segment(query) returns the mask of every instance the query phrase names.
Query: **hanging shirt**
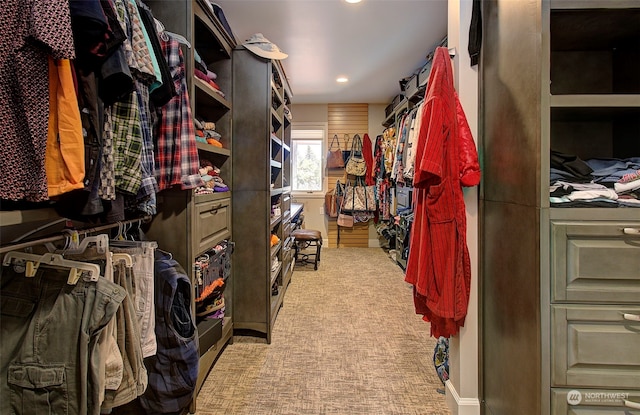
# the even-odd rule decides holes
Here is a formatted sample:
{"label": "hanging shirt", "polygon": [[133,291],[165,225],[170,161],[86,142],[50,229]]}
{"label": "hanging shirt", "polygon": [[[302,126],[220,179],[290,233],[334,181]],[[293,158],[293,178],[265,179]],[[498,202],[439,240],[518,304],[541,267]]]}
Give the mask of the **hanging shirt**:
{"label": "hanging shirt", "polygon": [[160,42],[171,72],[177,95],[159,110],[159,118],[156,134],[155,171],[158,189],[163,190],[179,183],[183,190],[204,186],[199,170],[199,158],[197,150],[193,121],[185,76],[185,70],[183,58],[178,41],[164,34],[167,37]]}
{"label": "hanging shirt", "polygon": [[49,57],[49,74],[50,110],[45,161],[49,198],[77,189],[82,189],[84,185],[83,181],[85,173],[84,160],[84,143],[79,109],[73,79],[70,60],[55,60]]}
{"label": "hanging shirt", "polygon": [[480,172],[475,144],[465,116],[454,89],[452,68],[447,48],[437,47],[435,54],[426,92],[421,127],[417,143],[414,181],[414,218],[405,280],[414,286],[414,302],[416,313],[421,314],[425,320],[431,322],[431,335],[435,337],[449,337],[456,334],[465,321],[470,290],[471,267],[466,242],[466,217],[462,186],[474,186],[480,182]]}
{"label": "hanging shirt", "polygon": [[71,59],[75,57],[68,2],[45,0],[7,0],[2,3],[0,31],[3,40],[0,44],[0,128],[2,139],[0,143],[0,198],[12,200],[43,201],[49,199],[45,167],[45,156],[49,110],[49,88],[43,74],[48,74],[48,58]]}

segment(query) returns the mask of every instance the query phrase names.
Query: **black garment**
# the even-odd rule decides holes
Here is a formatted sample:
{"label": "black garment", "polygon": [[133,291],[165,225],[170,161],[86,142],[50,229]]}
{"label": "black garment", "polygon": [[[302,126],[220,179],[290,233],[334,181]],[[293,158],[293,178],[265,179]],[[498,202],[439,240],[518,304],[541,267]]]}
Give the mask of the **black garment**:
{"label": "black garment", "polygon": [[550,157],[550,166],[570,173],[577,178],[584,179],[591,179],[591,174],[593,170],[588,164],[575,155],[565,154],[552,150]]}
{"label": "black garment", "polygon": [[186,409],[192,401],[197,379],[199,366],[199,341],[191,306],[191,282],[184,270],[169,254],[157,249],[154,264],[154,274],[155,312],[156,320],[155,331],[157,342],[157,354],[144,359],[148,374],[149,384],[144,394],[138,398],[147,414],[171,414],[180,413]]}
{"label": "black garment", "polygon": [[173,97],[177,95],[171,73],[166,60],[159,41],[158,35],[151,10],[145,5],[138,1],[138,8],[142,22],[149,36],[153,51],[157,59],[162,79],[162,85],[149,93],[149,97],[157,107],[161,107],[170,101]]}
{"label": "black garment", "polygon": [[119,21],[115,10],[110,0],[99,0],[108,24],[108,27],[106,43],[106,54],[109,55],[119,48],[127,38]]}
{"label": "black garment", "polygon": [[482,42],[482,29],[481,6],[481,0],[473,0],[472,13],[469,32],[469,37],[468,50],[471,61],[471,66],[475,66],[479,63],[479,59]]}
{"label": "black garment", "polygon": [[121,45],[108,57],[102,65],[100,71],[99,95],[102,99],[105,106],[109,106],[115,102],[129,96],[134,89],[133,77],[130,71],[123,48]]}
{"label": "black garment", "polygon": [[107,55],[108,26],[108,22],[99,0],[69,0],[69,6],[75,47],[77,58],[76,65],[92,70],[97,68]]}

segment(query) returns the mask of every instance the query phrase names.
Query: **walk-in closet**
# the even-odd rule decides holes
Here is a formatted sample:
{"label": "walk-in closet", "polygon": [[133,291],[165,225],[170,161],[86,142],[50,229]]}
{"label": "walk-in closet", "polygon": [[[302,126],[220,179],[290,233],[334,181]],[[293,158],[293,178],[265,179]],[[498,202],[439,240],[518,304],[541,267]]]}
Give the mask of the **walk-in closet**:
{"label": "walk-in closet", "polygon": [[0,414],[139,415],[630,415],[640,413],[640,4],[635,0],[7,0],[2,6],[0,60]]}

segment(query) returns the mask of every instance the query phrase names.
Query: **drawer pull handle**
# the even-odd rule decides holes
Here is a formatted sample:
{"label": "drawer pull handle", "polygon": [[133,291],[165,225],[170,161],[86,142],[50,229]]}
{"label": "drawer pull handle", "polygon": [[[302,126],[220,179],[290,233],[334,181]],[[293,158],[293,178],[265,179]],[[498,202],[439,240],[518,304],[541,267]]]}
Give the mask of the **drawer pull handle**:
{"label": "drawer pull handle", "polygon": [[623,313],[623,317],[625,320],[634,321],[640,321],[640,315],[627,313]]}
{"label": "drawer pull handle", "polygon": [[632,228],[626,227],[628,228],[623,228],[623,233],[629,235],[640,235],[640,228]]}
{"label": "drawer pull handle", "polygon": [[627,400],[624,400],[624,403],[626,407],[636,409],[640,409],[640,403],[635,402]]}

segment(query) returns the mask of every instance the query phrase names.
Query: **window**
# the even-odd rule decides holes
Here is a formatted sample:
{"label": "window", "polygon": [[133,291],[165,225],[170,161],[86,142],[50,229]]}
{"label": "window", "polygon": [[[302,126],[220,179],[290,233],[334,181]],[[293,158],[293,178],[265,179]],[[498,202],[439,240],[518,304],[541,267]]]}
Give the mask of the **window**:
{"label": "window", "polygon": [[297,126],[293,125],[291,139],[292,147],[292,191],[305,193],[324,192],[323,162],[324,156],[325,127],[321,125],[309,125]]}

